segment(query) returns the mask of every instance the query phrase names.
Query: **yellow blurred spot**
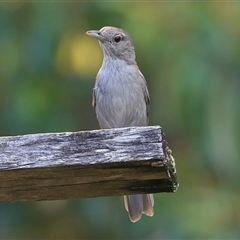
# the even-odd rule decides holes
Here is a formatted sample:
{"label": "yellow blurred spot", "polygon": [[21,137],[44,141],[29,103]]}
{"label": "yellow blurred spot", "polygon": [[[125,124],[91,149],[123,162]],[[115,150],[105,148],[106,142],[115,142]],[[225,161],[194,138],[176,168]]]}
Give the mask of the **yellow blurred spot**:
{"label": "yellow blurred spot", "polygon": [[88,37],[83,34],[76,35],[71,34],[66,36],[61,40],[57,50],[56,59],[56,67],[58,71],[62,74],[76,74],[80,76],[84,76],[91,77],[96,75],[99,68],[100,68],[102,61],[102,53],[99,45],[97,41]]}

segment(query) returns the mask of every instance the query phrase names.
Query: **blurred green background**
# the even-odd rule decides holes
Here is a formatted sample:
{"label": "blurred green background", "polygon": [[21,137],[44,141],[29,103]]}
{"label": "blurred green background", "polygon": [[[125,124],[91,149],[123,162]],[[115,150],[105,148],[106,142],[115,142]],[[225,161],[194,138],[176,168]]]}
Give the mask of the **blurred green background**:
{"label": "blurred green background", "polygon": [[147,80],[151,98],[150,125],[158,125],[162,126],[176,161],[178,178],[180,185],[179,190],[173,194],[155,194],[155,215],[151,219],[145,216],[136,224],[130,222],[121,197],[5,204],[0,204],[0,239],[240,239],[240,233],[240,160],[240,13],[240,4],[236,2],[110,2],[38,2],[28,2],[0,3],[0,136],[34,133],[74,131],[95,129],[99,128],[91,102],[92,90],[96,74],[102,63],[102,53],[97,41],[85,35],[87,30],[100,28],[107,25],[119,27],[129,32],[134,41],[138,64]]}

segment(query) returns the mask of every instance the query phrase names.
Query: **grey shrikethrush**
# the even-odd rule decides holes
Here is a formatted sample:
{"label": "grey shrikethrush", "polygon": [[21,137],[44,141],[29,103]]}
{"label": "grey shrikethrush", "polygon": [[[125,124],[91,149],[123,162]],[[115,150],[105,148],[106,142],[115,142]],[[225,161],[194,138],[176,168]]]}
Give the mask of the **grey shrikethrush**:
{"label": "grey shrikethrush", "polygon": [[[121,29],[108,26],[100,29],[87,31],[86,34],[97,39],[99,42],[103,52],[103,63],[97,75],[94,89],[93,90],[93,105],[95,107],[97,118],[101,128],[105,129],[135,126],[146,126],[148,123],[149,102],[150,100],[145,78],[139,69],[135,60],[135,54],[133,42],[128,33]],[[138,194],[136,195],[132,195],[124,196],[125,207],[129,214],[129,217],[132,222],[138,221],[143,213],[149,216],[153,216],[154,212],[153,209],[154,199],[152,194]]]}

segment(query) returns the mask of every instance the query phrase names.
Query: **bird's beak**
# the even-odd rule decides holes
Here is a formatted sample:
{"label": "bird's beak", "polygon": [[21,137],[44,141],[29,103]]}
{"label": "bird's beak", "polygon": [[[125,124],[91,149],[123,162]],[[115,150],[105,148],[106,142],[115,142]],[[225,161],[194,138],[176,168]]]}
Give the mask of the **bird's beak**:
{"label": "bird's beak", "polygon": [[101,35],[99,30],[90,30],[86,32],[87,35],[91,37],[95,38],[99,40],[104,40],[104,37]]}

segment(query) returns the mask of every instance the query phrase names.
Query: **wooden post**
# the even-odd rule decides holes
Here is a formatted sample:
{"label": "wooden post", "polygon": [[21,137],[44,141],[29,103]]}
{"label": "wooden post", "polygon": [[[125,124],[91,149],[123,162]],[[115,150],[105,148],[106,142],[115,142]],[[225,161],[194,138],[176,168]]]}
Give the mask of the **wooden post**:
{"label": "wooden post", "polygon": [[165,140],[161,127],[157,126],[148,126],[146,127],[136,127],[76,132],[33,134],[21,136],[0,137],[0,202],[32,201],[33,200],[53,200],[107,196],[143,193],[172,192],[176,191],[178,184],[176,178],[176,170],[174,160]]}

